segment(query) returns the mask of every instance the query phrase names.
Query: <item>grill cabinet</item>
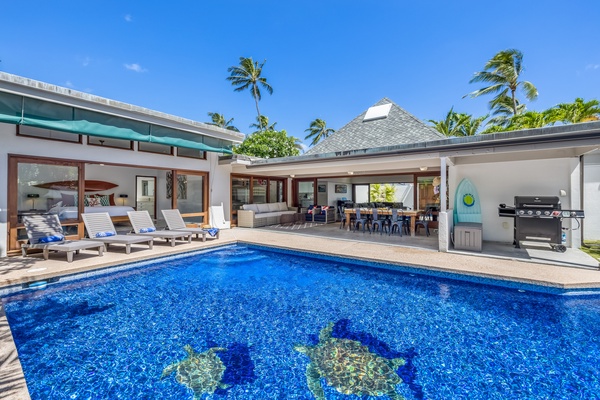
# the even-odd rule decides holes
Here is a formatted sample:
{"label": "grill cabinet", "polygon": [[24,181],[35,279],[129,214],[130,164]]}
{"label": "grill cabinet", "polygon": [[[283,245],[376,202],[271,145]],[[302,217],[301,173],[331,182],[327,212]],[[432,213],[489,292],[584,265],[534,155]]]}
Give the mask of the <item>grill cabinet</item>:
{"label": "grill cabinet", "polygon": [[567,248],[562,243],[562,218],[583,218],[585,213],[581,210],[561,210],[561,202],[557,196],[514,196],[515,207],[511,207],[501,204],[498,209],[500,217],[510,217],[514,218],[514,244],[516,248],[520,248],[520,241],[530,241],[547,243],[554,249],[563,253]]}
{"label": "grill cabinet", "polygon": [[[516,219],[515,220],[515,233],[514,237],[515,243],[515,247],[519,248],[519,242],[527,240],[555,244],[561,244],[562,236],[562,219],[551,217],[552,211],[561,209],[561,204],[559,198],[555,196],[538,197],[528,196],[515,196]],[[545,213],[549,210],[549,214]]]}

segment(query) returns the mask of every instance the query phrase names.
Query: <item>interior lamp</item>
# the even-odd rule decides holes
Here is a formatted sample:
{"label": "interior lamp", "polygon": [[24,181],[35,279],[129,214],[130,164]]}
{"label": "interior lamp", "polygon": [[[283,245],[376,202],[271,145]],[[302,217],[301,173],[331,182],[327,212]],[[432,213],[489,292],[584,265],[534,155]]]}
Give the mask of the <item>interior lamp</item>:
{"label": "interior lamp", "polygon": [[423,166],[419,167],[420,171],[427,171],[428,167],[426,166]]}
{"label": "interior lamp", "polygon": [[125,200],[126,199],[128,198],[128,194],[120,194],[119,197],[122,201],[122,205],[124,206]]}

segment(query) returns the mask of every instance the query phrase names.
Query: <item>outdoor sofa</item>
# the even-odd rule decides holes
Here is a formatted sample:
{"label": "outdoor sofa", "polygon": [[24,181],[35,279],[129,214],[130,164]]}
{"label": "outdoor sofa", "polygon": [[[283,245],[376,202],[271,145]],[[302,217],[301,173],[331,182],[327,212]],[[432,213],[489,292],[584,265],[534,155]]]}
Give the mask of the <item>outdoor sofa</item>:
{"label": "outdoor sofa", "polygon": [[281,220],[281,215],[288,214],[293,214],[297,213],[297,207],[288,207],[285,202],[278,202],[276,203],[254,204],[246,204],[242,206],[242,209],[238,210],[238,227],[243,227],[252,228],[265,226],[279,224]]}

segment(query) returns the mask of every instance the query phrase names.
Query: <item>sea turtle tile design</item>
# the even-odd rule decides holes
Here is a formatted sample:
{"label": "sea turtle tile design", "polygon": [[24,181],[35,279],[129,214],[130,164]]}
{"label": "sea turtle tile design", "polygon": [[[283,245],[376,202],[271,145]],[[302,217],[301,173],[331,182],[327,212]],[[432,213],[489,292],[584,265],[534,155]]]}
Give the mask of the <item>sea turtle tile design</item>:
{"label": "sea turtle tile design", "polygon": [[226,367],[221,360],[215,353],[219,351],[227,351],[227,349],[219,347],[214,347],[202,353],[197,353],[190,345],[186,345],[184,348],[188,355],[187,357],[166,367],[163,371],[161,379],[166,378],[176,371],[176,381],[191,388],[194,394],[194,399],[199,399],[203,393],[213,394],[217,388],[226,388],[230,386],[223,383],[222,380]]}
{"label": "sea turtle tile design", "polygon": [[340,393],[347,394],[378,396],[386,395],[392,400],[400,400],[404,399],[395,391],[395,386],[403,381],[395,371],[399,366],[404,365],[405,360],[401,358],[387,359],[369,351],[368,347],[357,341],[346,339],[340,339],[332,337],[333,323],[330,323],[320,331],[318,344],[314,346],[296,345],[294,349],[307,355],[311,361],[308,365],[306,371],[307,382],[309,388],[317,400],[325,400],[325,394],[320,382],[320,378],[325,378],[326,384],[333,387]]}

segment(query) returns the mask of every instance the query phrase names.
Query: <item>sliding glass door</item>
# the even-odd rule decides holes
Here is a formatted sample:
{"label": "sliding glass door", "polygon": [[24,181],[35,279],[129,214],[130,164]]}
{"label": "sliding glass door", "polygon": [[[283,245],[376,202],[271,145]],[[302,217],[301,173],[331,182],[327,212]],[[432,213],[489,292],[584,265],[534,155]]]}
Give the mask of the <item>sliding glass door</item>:
{"label": "sliding glass door", "polygon": [[22,221],[25,216],[49,214],[56,214],[59,218],[66,234],[72,238],[77,238],[83,235],[83,229],[79,222],[79,216],[83,209],[82,191],[80,187],[83,181],[83,164],[81,163],[57,160],[13,156],[9,158],[8,216],[9,228],[8,252],[15,252],[19,250],[21,241],[26,241],[27,237]]}
{"label": "sliding glass door", "polygon": [[202,225],[208,222],[207,215],[208,205],[208,186],[207,174],[203,173],[183,171],[175,171],[172,173],[167,173],[167,197],[172,199],[173,207],[179,209],[186,223]]}

